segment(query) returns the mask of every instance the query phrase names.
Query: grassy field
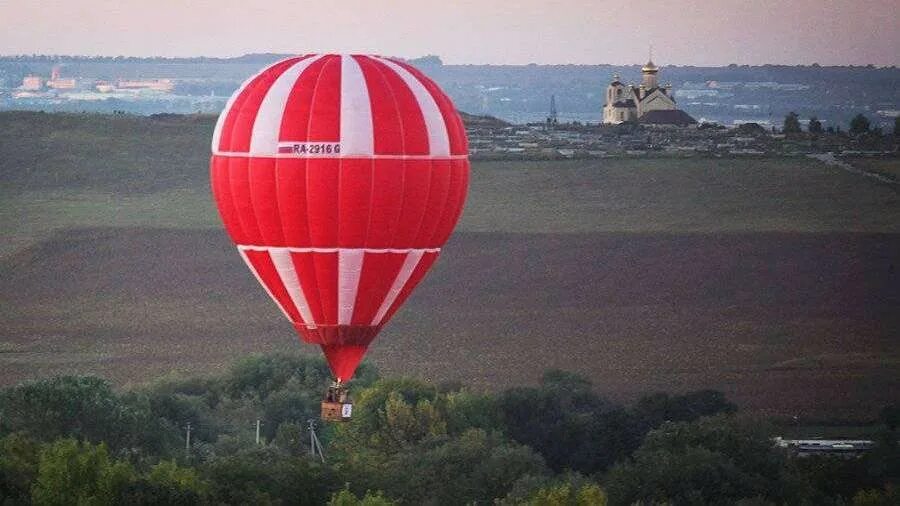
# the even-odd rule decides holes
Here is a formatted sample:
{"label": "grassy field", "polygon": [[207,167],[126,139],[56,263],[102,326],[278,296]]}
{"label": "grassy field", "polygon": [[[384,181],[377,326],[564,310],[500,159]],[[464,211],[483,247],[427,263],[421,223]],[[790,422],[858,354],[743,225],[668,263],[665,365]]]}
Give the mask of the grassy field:
{"label": "grassy field", "polygon": [[[900,195],[896,187],[804,159],[698,159],[475,163],[466,213],[440,263],[374,345],[369,358],[387,373],[466,382],[486,389],[533,382],[550,366],[582,372],[606,395],[625,402],[646,391],[718,388],[749,410],[786,417],[865,420],[885,403],[900,401],[900,273]],[[297,348],[291,329],[245,269],[221,228],[209,195],[206,163],[212,120],[206,117],[158,120],[135,117],[1,113],[0,120],[0,312],[0,384],[59,373],[94,372],[126,385],[172,370],[200,373],[217,369],[244,353]]]}
{"label": "grassy field", "polygon": [[895,181],[900,182],[900,164],[897,159],[891,158],[851,157],[844,160],[857,168],[890,177]]}

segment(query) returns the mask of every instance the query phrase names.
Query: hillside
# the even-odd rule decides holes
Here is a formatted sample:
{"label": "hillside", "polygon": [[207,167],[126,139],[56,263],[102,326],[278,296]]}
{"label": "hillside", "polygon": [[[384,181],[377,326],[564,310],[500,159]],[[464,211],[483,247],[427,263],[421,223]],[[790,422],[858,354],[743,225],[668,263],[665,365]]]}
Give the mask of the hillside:
{"label": "hillside", "polygon": [[[407,374],[438,381],[458,380],[489,389],[536,381],[546,367],[560,367],[586,374],[601,393],[625,402],[648,390],[721,389],[747,410],[816,419],[865,419],[900,394],[900,352],[897,348],[900,298],[900,196],[895,187],[804,159],[697,159],[678,160],[617,160],[475,164],[465,217],[437,266],[375,344],[369,359],[390,375]],[[196,372],[216,370],[244,353],[298,348],[295,336],[238,258],[219,225],[207,191],[206,156],[211,119],[203,117],[152,119],[148,118],[0,113],[0,227],[7,239],[0,253],[0,383],[69,372],[95,372],[129,384],[172,369]]]}

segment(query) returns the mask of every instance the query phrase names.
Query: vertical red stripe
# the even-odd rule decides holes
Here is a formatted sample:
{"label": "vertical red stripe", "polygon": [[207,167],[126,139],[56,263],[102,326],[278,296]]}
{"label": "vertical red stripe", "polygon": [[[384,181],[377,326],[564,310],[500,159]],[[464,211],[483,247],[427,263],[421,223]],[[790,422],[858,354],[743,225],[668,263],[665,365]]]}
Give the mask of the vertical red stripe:
{"label": "vertical red stripe", "polygon": [[431,180],[432,165],[430,160],[407,160],[403,162],[404,184],[401,209],[395,234],[391,242],[391,247],[398,248],[413,248],[426,213],[426,208]]}
{"label": "vertical red stripe", "polygon": [[446,203],[450,185],[450,160],[431,160],[431,178],[428,196],[425,206],[426,210],[417,235],[413,243],[413,247],[418,248],[434,247],[429,242],[435,231],[441,218]]}
{"label": "vertical red stripe", "polygon": [[468,183],[469,163],[467,159],[452,159],[450,163],[450,182],[446,200],[441,209],[441,216],[433,234],[427,241],[431,248],[443,245],[448,239],[458,220],[465,202]]}
{"label": "vertical red stripe", "polygon": [[288,314],[292,322],[301,322],[302,320],[287,291],[267,251],[251,251],[247,250],[245,254],[259,277],[281,306]]}
{"label": "vertical red stripe", "polygon": [[370,248],[387,248],[392,247],[394,239],[399,229],[402,207],[406,201],[405,174],[406,160],[376,159],[374,163],[374,167],[371,208],[369,219],[366,246]]}
{"label": "vertical red stripe", "polygon": [[339,220],[339,205],[340,159],[308,159],[306,167],[306,185],[307,213],[310,237],[310,245],[316,247],[335,247],[338,243],[340,225]]}
{"label": "vertical red stripe", "polygon": [[338,295],[338,253],[310,253],[313,258],[315,273],[315,277],[317,281],[319,302],[321,306],[322,314],[322,320],[317,320],[317,324],[330,325],[337,325],[338,307],[337,309]]}
{"label": "vertical red stripe", "polygon": [[327,62],[328,58],[321,58],[311,64],[300,74],[291,91],[286,102],[280,128],[279,141],[291,141],[304,142],[309,140],[309,129],[311,118],[313,96],[317,88],[317,83],[324,67]]}
{"label": "vertical red stripe", "polygon": [[373,194],[373,159],[343,159],[340,165],[340,177],[338,197],[339,217],[340,221],[338,243],[339,247],[346,248],[361,248],[366,246],[366,237],[371,213],[379,214],[380,210],[371,208],[371,202]]}
{"label": "vertical red stripe", "polygon": [[243,244],[245,240],[237,212],[235,208],[230,188],[228,168],[229,161],[227,157],[217,156],[212,156],[210,161],[211,179],[211,184],[215,202],[221,218],[228,234],[235,244]]}
{"label": "vertical red stripe", "polygon": [[295,63],[303,59],[302,57],[289,59],[274,65],[261,73],[247,85],[226,113],[227,115],[222,126],[219,147],[219,151],[244,152],[249,151],[252,129],[260,104],[274,81],[286,70]]}
{"label": "vertical red stripe", "polygon": [[340,142],[340,112],[341,94],[340,90],[341,68],[341,56],[332,55],[324,58],[325,62],[318,79],[312,99],[309,121],[308,140],[315,142]]}
{"label": "vertical red stripe", "polygon": [[276,158],[267,158],[254,157],[249,159],[248,174],[251,202],[259,231],[262,243],[269,246],[284,246],[284,241],[281,222],[281,215],[278,205],[276,181]]}
{"label": "vertical red stripe", "polygon": [[249,170],[250,158],[240,157],[228,157],[227,178],[234,207],[242,232],[243,244],[262,244],[262,239],[256,219],[255,211],[253,207],[250,187]]}
{"label": "vertical red stripe", "polygon": [[310,236],[308,224],[306,177],[306,159],[281,158],[276,160],[276,195],[285,245],[291,247],[306,247],[310,245]]}

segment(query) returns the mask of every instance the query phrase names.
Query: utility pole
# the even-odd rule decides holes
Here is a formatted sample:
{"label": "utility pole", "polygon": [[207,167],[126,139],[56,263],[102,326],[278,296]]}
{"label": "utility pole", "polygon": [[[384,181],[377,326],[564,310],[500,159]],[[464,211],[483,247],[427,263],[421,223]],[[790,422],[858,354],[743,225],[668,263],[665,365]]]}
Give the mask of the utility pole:
{"label": "utility pole", "polygon": [[314,419],[308,419],[308,429],[310,433],[310,454],[314,459],[318,456],[320,460],[324,463],[325,461],[324,453],[320,442],[316,434],[315,429],[316,427]]}
{"label": "utility pole", "polygon": [[190,446],[191,426],[191,422],[187,422],[186,427],[186,444],[185,448],[186,450],[186,454],[190,455]]}
{"label": "utility pole", "polygon": [[256,444],[259,445],[260,443],[260,422],[259,418],[256,422],[256,438],[255,436]]}

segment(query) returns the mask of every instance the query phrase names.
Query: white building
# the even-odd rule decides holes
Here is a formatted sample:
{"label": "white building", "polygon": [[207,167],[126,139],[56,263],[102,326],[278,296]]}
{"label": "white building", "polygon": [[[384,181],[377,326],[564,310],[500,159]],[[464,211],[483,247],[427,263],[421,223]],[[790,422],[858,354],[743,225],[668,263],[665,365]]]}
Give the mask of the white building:
{"label": "white building", "polygon": [[[610,124],[617,124],[625,122],[638,122],[643,118],[653,123],[688,124],[697,122],[687,114],[677,110],[670,83],[660,87],[658,79],[659,68],[650,60],[641,68],[642,78],[640,86],[627,85],[621,82],[619,76],[615,75],[606,92],[606,102],[603,108],[603,123]],[[656,113],[647,115],[653,111],[678,111],[674,113]]]}
{"label": "white building", "polygon": [[29,75],[23,78],[23,82],[20,88],[21,90],[30,91],[37,91],[42,89],[43,85],[43,81],[41,77],[33,75]]}

